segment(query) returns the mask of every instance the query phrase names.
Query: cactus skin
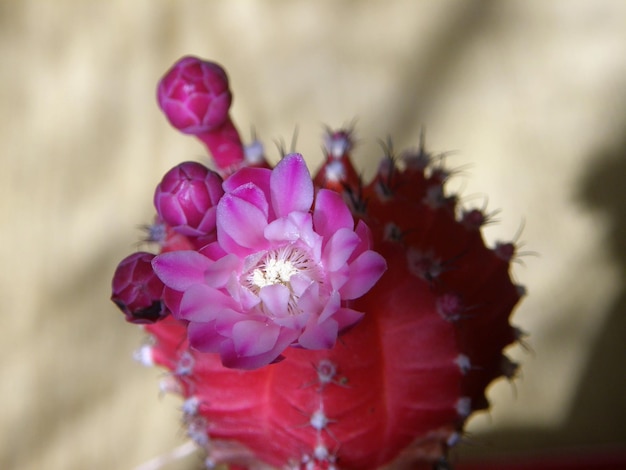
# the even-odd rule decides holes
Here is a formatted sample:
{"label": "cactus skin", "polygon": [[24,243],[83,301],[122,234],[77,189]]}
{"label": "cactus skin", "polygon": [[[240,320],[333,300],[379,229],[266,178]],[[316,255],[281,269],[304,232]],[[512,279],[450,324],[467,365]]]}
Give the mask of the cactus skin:
{"label": "cactus skin", "polygon": [[[143,361],[160,366],[172,372],[163,387],[184,397],[183,420],[190,438],[207,451],[207,468],[226,463],[233,469],[320,469],[431,468],[461,439],[464,423],[472,412],[488,408],[485,389],[497,377],[511,377],[517,368],[502,352],[519,338],[519,330],[509,324],[509,316],[524,292],[509,277],[510,257],[502,256],[501,243],[494,250],[486,247],[479,228],[490,218],[479,210],[460,211],[455,195],[446,195],[444,186],[449,173],[422,147],[397,158],[388,151],[371,183],[363,185],[352,165],[352,131],[344,129],[326,135],[326,161],[314,177],[315,187],[337,190],[349,204],[356,219],[363,220],[372,230],[374,249],[386,258],[388,270],[365,296],[350,302],[350,308],[365,312],[364,319],[341,336],[333,349],[316,351],[293,348],[284,351],[282,361],[252,371],[224,368],[217,354],[200,353],[189,347],[185,322],[170,316],[143,327],[155,340],[143,349]],[[175,251],[197,245],[194,239],[166,229],[160,252]],[[177,297],[166,299],[166,305],[176,305]],[[243,159],[230,165],[245,166]]]}

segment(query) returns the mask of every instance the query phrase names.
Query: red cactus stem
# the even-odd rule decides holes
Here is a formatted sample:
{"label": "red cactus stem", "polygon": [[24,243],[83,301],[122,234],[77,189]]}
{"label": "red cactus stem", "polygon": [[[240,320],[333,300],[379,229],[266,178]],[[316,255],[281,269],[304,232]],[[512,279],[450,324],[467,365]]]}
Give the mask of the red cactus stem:
{"label": "red cactus stem", "polygon": [[265,156],[265,152],[263,144],[253,136],[253,139],[251,143],[245,146],[245,166],[255,168],[265,168],[270,169],[271,167]]}
{"label": "red cactus stem", "polygon": [[328,128],[324,137],[325,143],[325,154],[326,160],[317,172],[313,179],[314,183],[316,187],[322,187],[342,193],[347,187],[356,187],[359,183],[360,179],[351,161],[351,152],[354,146],[353,133],[353,129],[342,129],[335,132]]}
{"label": "red cactus stem", "polygon": [[244,159],[244,153],[241,140],[238,131],[229,117],[227,117],[223,124],[215,130],[197,134],[196,137],[205,144],[210,153],[213,157],[216,164],[219,169],[224,170],[231,169],[238,166]]}

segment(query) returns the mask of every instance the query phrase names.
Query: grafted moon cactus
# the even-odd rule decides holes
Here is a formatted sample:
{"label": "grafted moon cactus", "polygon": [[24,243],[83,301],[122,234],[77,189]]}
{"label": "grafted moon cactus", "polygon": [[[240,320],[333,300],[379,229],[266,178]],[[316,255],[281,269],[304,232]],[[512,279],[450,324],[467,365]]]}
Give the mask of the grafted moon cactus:
{"label": "grafted moon cactus", "polygon": [[217,171],[187,162],[170,171],[155,192],[157,214],[148,239],[158,245],[158,253],[132,254],[119,265],[114,277],[112,298],[131,323],[139,323],[154,339],[140,351],[142,360],[172,372],[166,388],[183,396],[183,422],[191,439],[205,450],[208,469],[223,464],[233,469],[323,469],[430,468],[443,462],[449,448],[461,440],[464,424],[471,413],[488,407],[484,389],[497,377],[512,377],[517,367],[502,352],[520,336],[508,320],[524,289],[512,282],[509,272],[514,245],[486,246],[480,233],[489,216],[478,209],[461,210],[455,195],[445,192],[448,173],[439,160],[420,147],[395,156],[388,147],[375,176],[370,183],[362,182],[352,163],[352,129],[328,130],[325,140],[326,161],[312,178],[301,155],[287,154],[272,170],[258,141],[245,148],[227,114],[231,98],[225,71],[216,64],[186,56],[173,66],[159,84],[158,101],[172,125],[203,140],[212,154]]}

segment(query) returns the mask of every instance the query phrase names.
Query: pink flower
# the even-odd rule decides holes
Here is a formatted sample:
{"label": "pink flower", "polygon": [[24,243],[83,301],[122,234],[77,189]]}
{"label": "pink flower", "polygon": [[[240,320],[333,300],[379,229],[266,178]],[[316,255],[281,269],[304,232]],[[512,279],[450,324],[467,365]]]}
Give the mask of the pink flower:
{"label": "pink flower", "polygon": [[312,181],[301,154],[287,155],[273,170],[261,168],[243,168],[222,183],[225,193],[217,205],[217,240],[198,251],[176,251],[158,255],[153,262],[154,271],[172,293],[169,297],[177,300],[169,306],[176,318],[189,322],[188,335],[192,346],[202,352],[219,352],[224,366],[253,370],[277,360],[284,349],[291,345],[313,350],[332,348],[339,333],[362,318],[362,313],[349,308],[348,303],[366,293],[379,280],[386,268],[385,258],[370,249],[371,241],[369,229],[360,220],[355,227],[353,216],[339,194],[322,188],[315,196]]}

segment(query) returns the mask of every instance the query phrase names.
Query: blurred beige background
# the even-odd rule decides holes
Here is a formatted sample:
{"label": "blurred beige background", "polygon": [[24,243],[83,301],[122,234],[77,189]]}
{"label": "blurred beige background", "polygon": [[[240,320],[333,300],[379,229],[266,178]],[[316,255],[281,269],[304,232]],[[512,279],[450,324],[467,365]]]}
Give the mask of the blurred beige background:
{"label": "blurred beige background", "polygon": [[[131,359],[144,334],[128,325],[108,300],[111,275],[118,261],[136,249],[140,224],[150,222],[152,189],[166,170],[183,159],[202,159],[201,145],[169,128],[154,102],[156,80],[180,56],[189,53],[216,60],[227,66],[235,95],[233,115],[246,139],[253,125],[275,159],[274,139],[289,142],[295,126],[299,126],[299,148],[313,167],[319,162],[322,125],[340,126],[356,118],[362,165],[371,174],[380,151],[376,138],[392,136],[397,149],[417,144],[420,126],[427,127],[427,145],[434,151],[455,150],[448,163],[469,169],[450,183],[474,205],[503,210],[486,232],[490,241],[511,239],[525,220],[522,242],[541,256],[525,256],[513,273],[530,291],[513,320],[529,333],[530,354],[518,346],[509,353],[524,364],[520,379],[491,387],[492,411],[471,419],[470,442],[461,453],[485,456],[599,445],[626,447],[626,295],[624,284],[626,265],[626,2],[614,1],[292,1],[0,1],[0,209],[1,213],[0,326],[0,468],[21,470],[130,469],[183,443],[176,398],[158,396],[159,369],[145,369]],[[199,458],[194,456],[167,468],[199,468]]]}

